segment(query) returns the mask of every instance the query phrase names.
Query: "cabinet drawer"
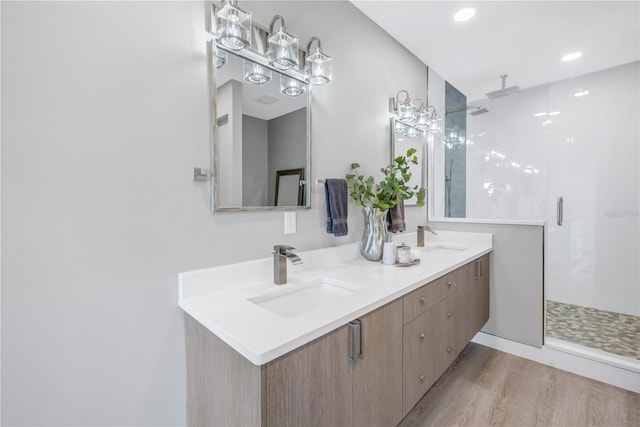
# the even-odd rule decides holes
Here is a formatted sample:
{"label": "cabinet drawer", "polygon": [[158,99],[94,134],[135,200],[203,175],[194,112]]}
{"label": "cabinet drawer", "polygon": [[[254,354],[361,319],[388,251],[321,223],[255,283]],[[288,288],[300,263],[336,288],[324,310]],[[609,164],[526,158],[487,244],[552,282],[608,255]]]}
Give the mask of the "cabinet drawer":
{"label": "cabinet drawer", "polygon": [[462,349],[457,347],[459,346],[456,334],[453,329],[448,333],[441,337],[437,346],[436,347],[436,372],[435,379],[439,378],[446,370],[455,359]]}
{"label": "cabinet drawer", "polygon": [[438,332],[441,336],[447,334],[454,326],[458,324],[460,320],[459,311],[459,300],[455,294],[454,294],[439,302],[435,307],[437,319],[436,323],[437,323]]}
{"label": "cabinet drawer", "polygon": [[463,274],[460,269],[458,269],[436,280],[433,284],[433,297],[436,302],[440,301],[446,298],[456,292],[458,288],[461,281],[461,275]]}
{"label": "cabinet drawer", "polygon": [[409,412],[435,382],[436,378],[436,354],[438,347],[437,343],[421,351],[418,359],[413,359],[410,365],[405,365],[407,368],[403,375],[404,392],[403,413],[405,417]]}
{"label": "cabinet drawer", "polygon": [[420,315],[433,306],[436,301],[433,295],[433,284],[427,284],[408,294],[403,297],[404,320],[404,324],[406,324]]}
{"label": "cabinet drawer", "polygon": [[405,416],[435,381],[435,353],[438,346],[436,327],[436,310],[434,306],[403,327],[403,342],[404,346],[403,369],[404,398],[403,403],[403,412]]}

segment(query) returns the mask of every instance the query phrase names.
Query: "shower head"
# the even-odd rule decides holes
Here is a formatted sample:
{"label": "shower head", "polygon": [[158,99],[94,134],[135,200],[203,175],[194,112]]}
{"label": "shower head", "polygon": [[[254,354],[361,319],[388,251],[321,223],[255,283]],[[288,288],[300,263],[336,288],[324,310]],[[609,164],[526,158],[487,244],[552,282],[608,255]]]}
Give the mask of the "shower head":
{"label": "shower head", "polygon": [[489,99],[493,99],[511,95],[518,93],[520,89],[518,85],[509,87],[506,87],[506,79],[508,75],[506,74],[499,76],[502,80],[502,89],[497,90],[489,92],[485,94]]}
{"label": "shower head", "polygon": [[470,114],[475,116],[476,115],[483,114],[489,112],[488,109],[477,104],[471,104],[467,105],[462,105],[450,107],[447,107],[445,111],[445,115],[451,114],[463,111],[469,111]]}
{"label": "shower head", "polygon": [[475,111],[471,111],[470,114],[474,116],[482,114],[489,112],[489,111],[487,108],[479,106]]}

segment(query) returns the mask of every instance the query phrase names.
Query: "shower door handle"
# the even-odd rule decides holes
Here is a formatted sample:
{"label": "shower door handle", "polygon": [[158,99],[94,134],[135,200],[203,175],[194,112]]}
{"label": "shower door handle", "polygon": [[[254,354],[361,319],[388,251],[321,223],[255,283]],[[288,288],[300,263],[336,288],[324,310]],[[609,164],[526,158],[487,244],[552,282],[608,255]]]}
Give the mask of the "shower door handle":
{"label": "shower door handle", "polygon": [[557,225],[562,227],[563,223],[563,197],[559,197],[557,200]]}

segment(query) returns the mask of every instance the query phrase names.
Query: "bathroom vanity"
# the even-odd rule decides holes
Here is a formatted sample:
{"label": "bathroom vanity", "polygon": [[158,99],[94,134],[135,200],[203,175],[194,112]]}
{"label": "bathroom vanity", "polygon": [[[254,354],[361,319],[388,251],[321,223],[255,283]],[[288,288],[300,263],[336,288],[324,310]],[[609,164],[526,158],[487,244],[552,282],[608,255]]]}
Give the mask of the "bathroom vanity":
{"label": "bathroom vanity", "polygon": [[[367,261],[361,258],[356,244],[299,253],[305,264],[290,267],[289,284],[280,286],[270,283],[272,264],[271,258],[180,274],[180,306],[185,312],[187,368],[187,421],[189,425],[256,425],[277,426],[330,425],[334,426],[395,425],[408,413],[489,318],[489,258],[493,242],[490,234],[444,232],[428,238],[420,252],[421,262],[415,266],[400,268]],[[415,234],[404,234],[403,240],[415,244]]]}

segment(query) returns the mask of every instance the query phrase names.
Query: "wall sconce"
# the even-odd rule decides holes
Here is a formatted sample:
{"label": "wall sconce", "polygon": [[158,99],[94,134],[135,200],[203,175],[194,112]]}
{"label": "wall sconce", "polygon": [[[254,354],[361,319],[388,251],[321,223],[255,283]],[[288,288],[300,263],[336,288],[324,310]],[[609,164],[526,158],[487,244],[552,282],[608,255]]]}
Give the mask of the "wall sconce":
{"label": "wall sconce", "polygon": [[[275,15],[271,22],[269,29],[268,45],[267,56],[270,64],[281,70],[286,70],[298,66],[298,38],[286,32],[285,22],[283,17],[279,15]],[[281,25],[278,31],[274,34],[274,27],[277,21],[281,21]]]}
{"label": "wall sconce", "polygon": [[[311,84],[318,85],[322,85],[331,82],[332,78],[332,58],[322,52],[320,39],[314,36],[309,41],[307,45],[305,60],[305,72],[306,78]],[[317,42],[315,50],[312,53],[311,48],[314,41]]]}
{"label": "wall sconce", "polygon": [[297,37],[287,32],[284,18],[280,15],[275,15],[272,19],[268,30],[253,24],[251,13],[243,10],[238,6],[238,0],[223,0],[218,4],[210,3],[210,15],[207,21],[207,31],[215,37],[215,49],[216,69],[222,68],[226,62],[226,54],[231,53],[260,66],[264,69],[245,73],[245,80],[257,84],[266,84],[257,82],[264,80],[259,76],[270,74],[266,70],[275,70],[294,80],[285,85],[281,81],[281,90],[290,97],[299,95],[296,81],[316,85],[322,85],[332,82],[332,57],[322,52],[320,38],[313,36],[309,41],[306,52],[299,47],[299,41]]}
{"label": "wall sconce", "polygon": [[[413,136],[414,131],[436,133],[441,131],[441,121],[436,112],[434,106],[425,106],[423,102],[419,99],[411,100],[409,93],[405,90],[400,90],[395,98],[389,98],[389,106],[390,112],[394,117],[396,121],[396,130],[400,129],[398,123],[406,127],[404,131],[406,136]],[[415,130],[410,132],[413,135],[409,135],[410,128]],[[404,93],[404,100],[400,99]]]}
{"label": "wall sconce", "polygon": [[306,84],[303,83],[298,80],[288,77],[284,75],[280,75],[280,85],[281,93],[287,96],[292,97],[296,97],[304,93],[305,93]]}
{"label": "wall sconce", "polygon": [[265,67],[258,64],[245,59],[244,61],[244,80],[248,82],[258,86],[262,86],[268,83],[272,78],[272,71]]}
{"label": "wall sconce", "polygon": [[238,8],[238,0],[223,0],[215,11],[214,18],[212,21],[212,29],[217,41],[226,47],[232,50],[241,50],[251,45],[251,34],[252,22],[251,13]]}

